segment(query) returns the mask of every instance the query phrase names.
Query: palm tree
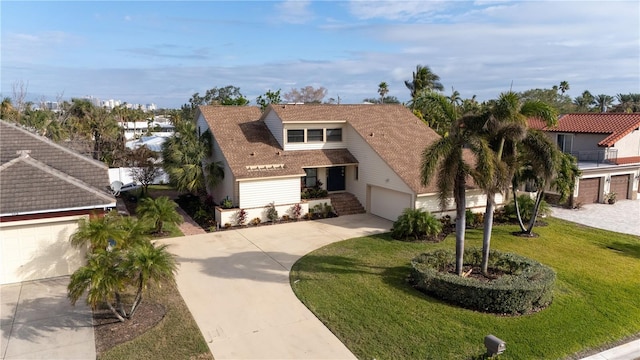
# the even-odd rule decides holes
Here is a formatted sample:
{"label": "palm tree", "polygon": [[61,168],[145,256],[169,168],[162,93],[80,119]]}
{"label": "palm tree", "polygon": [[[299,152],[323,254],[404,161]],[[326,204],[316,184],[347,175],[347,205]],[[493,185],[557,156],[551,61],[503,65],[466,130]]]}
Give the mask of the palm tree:
{"label": "palm tree", "polygon": [[126,231],[121,228],[119,224],[119,215],[114,211],[102,216],[96,216],[89,219],[83,218],[79,220],[78,229],[72,235],[70,239],[72,246],[79,247],[90,246],[90,251],[97,249],[105,249],[113,245],[110,243],[115,241],[115,247],[119,247],[124,245],[126,237]]}
{"label": "palm tree", "polygon": [[411,94],[411,98],[414,99],[421,91],[425,89],[443,91],[444,87],[440,81],[440,77],[431,71],[431,69],[427,66],[417,65],[416,70],[413,74],[411,81],[407,80],[405,83],[406,87],[410,90]]}
{"label": "palm tree", "polygon": [[162,196],[155,199],[149,198],[144,198],[137,207],[136,211],[142,220],[153,222],[155,228],[155,232],[159,234],[162,233],[163,229],[164,223],[177,224],[181,223],[183,220],[182,216],[176,211],[177,204],[166,196]]}
{"label": "palm tree", "polygon": [[223,163],[219,162],[206,161],[211,157],[212,146],[211,145],[211,133],[207,130],[199,137],[196,131],[196,127],[194,123],[189,121],[183,121],[178,118],[174,118],[174,124],[176,128],[176,135],[168,139],[163,145],[163,168],[169,176],[169,180],[172,185],[180,191],[188,191],[192,193],[202,193],[206,191],[207,187],[211,188],[216,186],[221,182],[224,177]]}
{"label": "palm tree", "polygon": [[[526,134],[527,120],[531,116],[542,120],[549,126],[557,123],[557,112],[552,106],[540,101],[531,100],[522,102],[518,94],[513,91],[509,91],[501,94],[497,101],[491,102],[489,109],[490,116],[485,128],[489,137],[492,141],[492,146],[499,171],[494,172],[494,177],[485,189],[487,199],[483,233],[483,260],[481,265],[483,273],[487,275],[491,235],[493,223],[493,215],[495,211],[495,192],[506,191],[509,181],[514,171],[513,167],[509,167],[502,161],[506,142],[516,143],[523,139]],[[512,152],[516,150],[516,145],[510,146]]]}
{"label": "palm tree", "polygon": [[136,295],[129,315],[130,319],[134,314],[138,306],[141,302],[143,289],[147,288],[149,283],[155,283],[163,281],[174,281],[177,269],[177,265],[174,256],[166,250],[168,246],[167,244],[156,246],[149,242],[137,246],[128,251],[123,267],[130,277],[137,285]]}
{"label": "palm tree", "polygon": [[462,99],[459,92],[452,87],[452,93],[449,97],[450,102],[454,105],[457,106],[461,106],[462,103]]}
{"label": "palm tree", "polygon": [[119,292],[124,289],[126,281],[125,273],[118,265],[121,260],[119,251],[108,251],[104,249],[96,249],[93,253],[89,254],[87,264],[81,267],[71,275],[68,287],[68,296],[73,306],[83,294],[87,292],[86,302],[94,309],[102,302],[106,303],[109,309],[122,323],[125,319],[116,309],[111,303],[115,296],[119,299]]}
{"label": "palm tree", "polygon": [[381,96],[380,101],[383,105],[385,96],[389,91],[388,86],[386,82],[381,82],[379,85],[378,92],[380,95]]}
{"label": "palm tree", "polygon": [[594,99],[595,103],[598,108],[602,113],[607,112],[607,111],[612,105],[613,101],[613,97],[610,96],[605,94],[599,94]]}
{"label": "palm tree", "polygon": [[570,86],[568,82],[566,81],[561,81],[559,86],[559,90],[560,90],[562,95],[564,95],[564,93],[570,89]]}
{"label": "palm tree", "polygon": [[[441,138],[425,149],[422,156],[421,175],[422,184],[426,186],[435,175],[438,189],[441,209],[445,209],[452,193],[456,208],[456,273],[462,276],[465,234],[466,186],[468,177],[472,178],[479,187],[485,187],[493,176],[494,167],[493,154],[486,140],[478,134],[478,130],[486,120],[483,116],[469,115],[461,118],[453,119],[449,135]],[[475,159],[475,163],[465,155],[465,148]]]}
{"label": "palm tree", "polygon": [[18,114],[17,110],[13,106],[11,98],[7,97],[4,97],[0,105],[0,119],[9,121],[13,121],[16,122],[17,120]]}
{"label": "palm tree", "polygon": [[458,117],[458,110],[455,104],[451,102],[449,98],[439,93],[428,90],[423,90],[415,98],[410,101],[410,107],[419,112],[421,118],[434,130],[441,136],[446,136],[451,127]]}

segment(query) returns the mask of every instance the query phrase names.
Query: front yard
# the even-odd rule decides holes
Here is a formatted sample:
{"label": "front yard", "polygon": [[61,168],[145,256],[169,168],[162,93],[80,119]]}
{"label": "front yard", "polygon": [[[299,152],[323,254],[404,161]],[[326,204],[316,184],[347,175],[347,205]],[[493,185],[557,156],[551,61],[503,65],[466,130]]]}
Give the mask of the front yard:
{"label": "front yard", "polygon": [[[548,220],[549,226],[536,228],[539,238],[529,239],[512,236],[513,226],[494,227],[492,247],[499,250],[518,253],[552,267],[558,273],[553,304],[539,313],[517,317],[499,316],[462,309],[432,298],[410,287],[406,280],[410,270],[409,261],[423,250],[441,248],[455,248],[452,234],[442,243],[408,243],[393,240],[387,235],[358,238],[336,243],[310,253],[295,264],[290,275],[291,284],[298,297],[319,317],[359,359],[417,358],[438,359],[478,359],[485,353],[483,337],[491,333],[506,342],[508,350],[499,358],[508,359],[556,358],[577,358],[615,344],[621,340],[640,336],[640,241],[638,237],[589,228],[552,218]],[[467,235],[466,247],[481,247],[482,230],[469,230]]]}

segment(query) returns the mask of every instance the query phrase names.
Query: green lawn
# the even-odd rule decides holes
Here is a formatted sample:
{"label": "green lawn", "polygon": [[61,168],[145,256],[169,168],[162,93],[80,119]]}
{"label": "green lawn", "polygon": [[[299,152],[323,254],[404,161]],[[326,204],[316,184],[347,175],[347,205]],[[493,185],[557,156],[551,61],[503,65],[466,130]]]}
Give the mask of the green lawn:
{"label": "green lawn", "polygon": [[[471,311],[446,304],[414,290],[406,282],[411,259],[424,250],[437,248],[455,248],[453,234],[440,244],[398,242],[385,235],[357,238],[333,244],[310,253],[295,264],[290,275],[292,287],[297,295],[337,336],[359,359],[468,359],[480,357],[485,351],[482,338],[491,333],[507,342],[507,349],[500,359],[556,359],[599,348],[640,333],[640,238],[586,227],[555,219],[547,219],[549,226],[536,228],[539,238],[527,239],[510,235],[517,228],[510,226],[494,227],[492,248],[516,253],[535,259],[554,268],[558,277],[552,306],[538,313],[517,317],[504,317]],[[467,247],[481,247],[482,230],[467,231]]]}

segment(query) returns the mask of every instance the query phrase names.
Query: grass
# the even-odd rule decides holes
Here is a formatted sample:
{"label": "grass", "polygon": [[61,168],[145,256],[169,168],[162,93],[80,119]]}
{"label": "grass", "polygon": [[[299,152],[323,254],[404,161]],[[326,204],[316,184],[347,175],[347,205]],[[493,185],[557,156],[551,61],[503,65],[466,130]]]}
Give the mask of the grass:
{"label": "grass", "polygon": [[[492,248],[516,253],[532,258],[555,269],[558,276],[552,305],[539,313],[517,317],[504,317],[458,308],[418,292],[406,283],[411,258],[428,249],[454,248],[455,239],[452,234],[443,242],[436,244],[399,242],[391,239],[387,234],[353,239],[333,244],[317,250],[300,259],[291,271],[291,287],[304,304],[322,320],[359,359],[421,358],[426,359],[480,359],[485,352],[483,337],[491,333],[506,342],[507,349],[500,359],[545,359],[570,358],[640,334],[640,238],[586,227],[555,219],[548,219],[549,226],[536,228],[539,238],[527,239],[510,235],[517,228],[510,226],[494,227]],[[482,247],[482,230],[467,231],[466,247]]]}
{"label": "grass", "polygon": [[138,337],[128,342],[117,346],[99,355],[97,360],[144,359],[162,360],[185,359],[214,359],[196,323],[174,284],[166,284],[159,288],[150,288],[151,293],[146,294],[147,301],[151,298],[164,305],[166,309],[165,317],[154,327]]}

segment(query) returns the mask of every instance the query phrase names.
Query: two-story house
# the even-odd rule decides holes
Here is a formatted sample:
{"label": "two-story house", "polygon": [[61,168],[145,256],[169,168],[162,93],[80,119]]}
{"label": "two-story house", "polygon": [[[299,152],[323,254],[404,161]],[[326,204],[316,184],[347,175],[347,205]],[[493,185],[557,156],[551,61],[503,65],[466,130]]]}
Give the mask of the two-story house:
{"label": "two-story house", "polygon": [[[403,105],[331,105],[281,104],[268,106],[263,113],[256,107],[200,106],[197,122],[200,133],[210,130],[213,136],[213,161],[219,161],[224,165],[225,178],[211,193],[216,201],[228,198],[239,208],[259,211],[272,201],[283,215],[294,204],[305,203],[301,198],[301,188],[313,186],[318,180],[330,194],[352,194],[355,201],[360,203],[366,212],[394,221],[405,208],[422,208],[431,212],[441,212],[434,180],[426,186],[421,185],[420,169],[422,153],[427,146],[440,137]],[[478,190],[468,190],[468,204],[470,208],[483,209],[487,198]],[[456,209],[452,200],[446,214]]]}
{"label": "two-story house", "polygon": [[543,130],[559,147],[563,152],[570,153],[576,157],[582,173],[574,192],[574,204],[579,203],[583,204],[603,202],[606,194],[615,192],[618,199],[638,199],[638,185],[640,177],[640,113],[574,113],[564,115],[560,117],[556,126],[548,127],[539,122],[531,121],[530,126]]}

